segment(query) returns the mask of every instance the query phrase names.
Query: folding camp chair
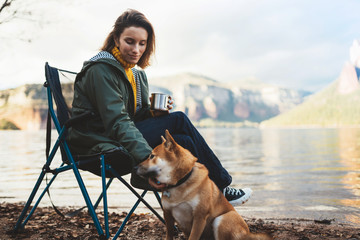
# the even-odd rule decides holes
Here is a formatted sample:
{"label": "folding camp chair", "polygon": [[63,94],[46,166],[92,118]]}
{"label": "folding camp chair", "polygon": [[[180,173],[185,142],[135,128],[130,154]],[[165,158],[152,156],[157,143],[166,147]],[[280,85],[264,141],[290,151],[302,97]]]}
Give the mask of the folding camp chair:
{"label": "folding camp chair", "polygon": [[[49,189],[58,174],[72,169],[80,189],[88,210],[101,240],[110,238],[109,227],[107,193],[107,189],[110,185],[113,179],[116,178],[128,188],[137,198],[137,200],[112,239],[117,238],[123,229],[129,218],[135,210],[141,201],[164,223],[163,219],[143,198],[149,189],[144,189],[141,195],[122,177],[125,174],[120,174],[111,166],[111,162],[120,156],[123,158],[131,160],[131,156],[125,149],[120,147],[112,151],[105,152],[89,156],[76,156],[72,154],[66,140],[66,133],[68,128],[87,120],[94,115],[91,111],[74,118],[70,118],[70,113],[63,96],[60,83],[59,72],[64,73],[77,74],[72,72],[51,67],[46,63],[45,65],[46,81],[44,85],[47,89],[48,105],[47,151],[47,160],[33,189],[18,220],[15,227],[15,232],[19,229],[24,228],[40,202],[42,198]],[[94,205],[92,203],[81,176],[79,169],[88,169],[101,177],[102,187],[102,192]],[[40,195],[24,221],[24,219],[35,196],[47,172],[54,174]],[[96,214],[95,210],[102,199],[103,200],[104,222],[104,231]],[[57,139],[49,155],[50,143],[51,123],[51,119],[58,133]],[[60,166],[54,169],[49,168],[59,148],[62,156],[62,162]],[[161,208],[161,200],[159,194],[155,191],[153,191],[160,206]],[[56,114],[54,109],[53,100],[55,100],[56,108]],[[110,178],[106,184],[106,177]]]}

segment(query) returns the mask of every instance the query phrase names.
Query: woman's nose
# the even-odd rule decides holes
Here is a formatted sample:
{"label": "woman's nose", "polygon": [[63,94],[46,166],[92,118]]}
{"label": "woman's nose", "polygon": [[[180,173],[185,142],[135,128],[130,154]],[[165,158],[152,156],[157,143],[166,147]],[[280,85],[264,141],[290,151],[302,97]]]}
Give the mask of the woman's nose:
{"label": "woman's nose", "polygon": [[132,49],[132,52],[137,53],[139,52],[139,45],[135,44]]}

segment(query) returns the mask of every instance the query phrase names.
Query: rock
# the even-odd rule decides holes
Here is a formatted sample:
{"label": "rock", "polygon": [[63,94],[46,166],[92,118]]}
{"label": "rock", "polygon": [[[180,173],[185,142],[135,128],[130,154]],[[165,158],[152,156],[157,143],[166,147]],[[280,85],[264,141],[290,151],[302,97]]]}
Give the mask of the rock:
{"label": "rock", "polygon": [[338,89],[338,93],[343,95],[351,93],[358,89],[360,85],[359,84],[359,79],[356,71],[355,66],[348,62],[344,64],[344,66],[341,73],[339,78]]}
{"label": "rock", "polygon": [[354,40],[352,46],[350,48],[350,61],[353,66],[360,68],[360,41],[358,40]]}
{"label": "rock", "polygon": [[[248,121],[253,122],[259,122],[277,115],[292,108],[303,101],[305,96],[310,94],[306,92],[287,89],[266,85],[260,83],[252,84],[248,86],[237,83],[222,83],[200,75],[190,74],[181,74],[158,79],[150,79],[150,92],[162,92],[170,95],[174,98],[175,104],[174,111],[182,111],[186,113],[192,121],[199,121],[203,119],[210,119],[215,121],[236,122]],[[4,122],[7,127],[11,125],[23,130],[34,130],[46,128],[47,110],[47,99],[46,88],[41,84],[27,84],[14,89],[9,89],[0,91],[0,121]],[[73,83],[62,84],[64,98],[70,108],[73,95]]]}
{"label": "rock", "polygon": [[[47,104],[47,97],[46,88],[41,84],[28,84],[20,86],[14,89],[9,89],[0,91],[0,120],[6,121],[13,124],[17,127],[22,130],[35,130],[42,129],[46,127],[47,112],[48,105]],[[70,107],[73,95],[73,85],[68,83],[63,85],[63,92],[66,102]]]}

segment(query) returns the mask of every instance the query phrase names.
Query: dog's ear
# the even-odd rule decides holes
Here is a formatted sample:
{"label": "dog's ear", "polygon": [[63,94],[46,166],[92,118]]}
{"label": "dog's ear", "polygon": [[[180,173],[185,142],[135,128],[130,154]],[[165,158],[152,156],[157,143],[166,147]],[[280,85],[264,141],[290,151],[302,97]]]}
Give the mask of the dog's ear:
{"label": "dog's ear", "polygon": [[173,149],[176,145],[176,143],[172,136],[170,134],[168,130],[166,130],[165,133],[165,143],[163,139],[163,142],[165,144],[165,148],[169,149],[167,150],[172,150],[172,147]]}
{"label": "dog's ear", "polygon": [[168,141],[162,136],[161,135],[162,143],[163,145],[164,143],[165,149],[169,149],[171,147],[171,143]]}

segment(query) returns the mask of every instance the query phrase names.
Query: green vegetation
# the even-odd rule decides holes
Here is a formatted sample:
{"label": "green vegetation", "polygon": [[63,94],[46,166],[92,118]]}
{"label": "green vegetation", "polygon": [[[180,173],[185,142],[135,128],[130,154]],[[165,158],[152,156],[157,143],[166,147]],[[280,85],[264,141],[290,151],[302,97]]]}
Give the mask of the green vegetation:
{"label": "green vegetation", "polygon": [[13,123],[5,119],[1,119],[0,122],[0,130],[19,130],[19,128]]}
{"label": "green vegetation", "polygon": [[249,128],[254,128],[258,127],[259,124],[255,122],[246,121],[242,122],[237,122],[221,121],[208,118],[195,122],[192,123],[197,127],[208,128],[213,127],[232,128],[240,128],[244,127]]}
{"label": "green vegetation", "polygon": [[328,87],[320,92],[309,97],[305,102],[288,112],[262,122],[260,127],[349,127],[360,126],[360,89],[358,89],[349,94],[343,95],[338,93],[337,89],[338,83],[337,81]]}

